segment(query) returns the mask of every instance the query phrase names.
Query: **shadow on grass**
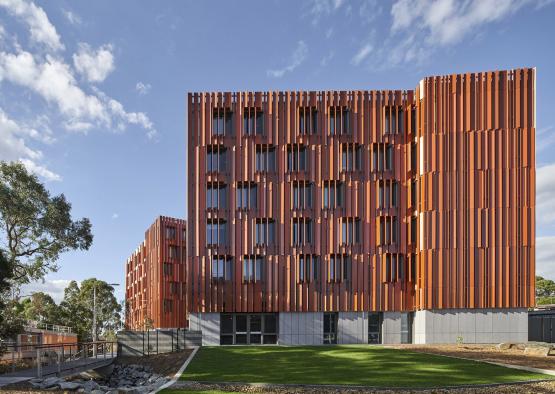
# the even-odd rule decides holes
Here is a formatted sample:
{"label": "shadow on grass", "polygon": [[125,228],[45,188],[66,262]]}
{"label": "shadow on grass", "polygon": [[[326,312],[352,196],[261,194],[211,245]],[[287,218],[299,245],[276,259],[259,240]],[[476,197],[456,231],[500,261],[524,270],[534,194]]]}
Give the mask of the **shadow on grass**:
{"label": "shadow on grass", "polygon": [[457,359],[402,350],[360,345],[349,346],[281,347],[277,346],[251,347],[207,347],[201,348],[195,358],[182,376],[183,380],[217,382],[279,383],[353,385],[360,385],[380,387],[425,387],[501,383],[540,379],[547,379],[551,377],[484,363]]}

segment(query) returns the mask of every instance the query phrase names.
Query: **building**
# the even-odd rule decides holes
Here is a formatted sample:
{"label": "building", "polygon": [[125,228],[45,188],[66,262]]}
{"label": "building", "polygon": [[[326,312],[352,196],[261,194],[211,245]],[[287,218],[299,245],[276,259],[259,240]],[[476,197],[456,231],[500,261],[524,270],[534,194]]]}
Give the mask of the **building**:
{"label": "building", "polygon": [[203,344],[425,343],[527,341],[527,308],[534,304],[535,240],[535,68],[428,77],[420,81],[415,90],[278,92],[194,93],[188,94],[188,307],[190,328],[203,330]]}
{"label": "building", "polygon": [[186,327],[186,220],[159,216],[146,232],[144,240],[126,262],[126,325],[129,329],[162,328],[179,328]]}

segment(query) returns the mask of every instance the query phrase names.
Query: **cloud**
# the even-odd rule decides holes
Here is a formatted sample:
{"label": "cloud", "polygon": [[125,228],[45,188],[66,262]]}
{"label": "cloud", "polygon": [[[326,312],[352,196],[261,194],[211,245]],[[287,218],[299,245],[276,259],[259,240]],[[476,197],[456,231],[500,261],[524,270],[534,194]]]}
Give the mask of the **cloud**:
{"label": "cloud", "polygon": [[55,27],[51,24],[46,14],[42,8],[38,7],[33,3],[22,0],[0,0],[0,7],[4,7],[8,12],[10,14],[24,21],[29,27],[31,40],[36,43],[45,45],[49,49],[56,51],[63,50],[64,46],[61,42],[60,37],[57,32]]}
{"label": "cloud", "polygon": [[81,18],[76,14],[68,10],[62,10],[64,17],[73,25],[80,25],[82,22]]}
{"label": "cloud", "polygon": [[555,162],[541,167],[538,167],[536,173],[536,205],[538,224],[553,224],[555,221]]}
{"label": "cloud", "polygon": [[317,25],[321,17],[329,15],[334,13],[342,7],[344,0],[313,0],[308,3],[309,5],[308,15],[312,18],[312,24]]}
{"label": "cloud", "polygon": [[112,45],[108,44],[103,45],[95,51],[87,43],[80,43],[78,53],[73,55],[73,60],[76,71],[85,77],[90,82],[103,82],[109,74],[115,69],[113,51]]}
{"label": "cloud", "polygon": [[547,236],[543,237],[536,237],[536,271],[537,275],[553,280],[555,280],[555,236]]}
{"label": "cloud", "polygon": [[359,51],[355,54],[351,60],[351,63],[356,66],[358,66],[362,61],[368,57],[368,56],[372,51],[373,47],[371,44],[367,43],[359,49]]}
{"label": "cloud", "polygon": [[308,48],[304,41],[300,40],[297,44],[297,46],[290,58],[289,63],[284,67],[280,69],[271,70],[267,70],[267,75],[276,78],[282,77],[285,73],[290,72],[294,70],[303,63],[306,58],[308,54]]}
{"label": "cloud", "polygon": [[45,137],[41,134],[48,134],[48,132],[42,133],[36,130],[20,124],[8,117],[4,111],[0,107],[0,159],[7,161],[21,161],[26,167],[30,171],[50,181],[60,181],[61,177],[38,163],[43,157],[42,152],[30,147],[25,139],[25,137],[44,142],[49,141],[51,137]]}
{"label": "cloud", "polygon": [[151,87],[151,85],[147,83],[145,83],[138,81],[135,88],[137,92],[139,92],[140,95],[145,95],[150,91]]}
{"label": "cloud", "polygon": [[34,292],[43,292],[49,294],[53,298],[55,302],[59,304],[63,299],[64,295],[64,291],[71,281],[66,279],[50,279],[46,278],[44,281],[40,281],[34,282],[27,284],[22,285],[20,291],[20,296],[28,295]]}
{"label": "cloud", "polygon": [[321,59],[320,64],[322,67],[326,67],[329,63],[334,57],[335,56],[335,52],[333,50],[329,50],[331,51]]}
{"label": "cloud", "polygon": [[119,214],[117,213],[113,213],[111,217],[113,220],[114,218],[114,220],[119,218]]}
{"label": "cloud", "polygon": [[389,59],[393,65],[405,62],[421,62],[427,58],[434,49],[457,44],[468,36],[479,34],[481,28],[491,23],[500,21],[510,16],[524,6],[536,4],[530,0],[492,0],[488,1],[480,0],[457,1],[453,0],[398,0],[393,5],[391,9],[392,22],[391,27],[392,36],[398,38],[393,42],[387,42],[385,46],[390,48],[391,55]]}

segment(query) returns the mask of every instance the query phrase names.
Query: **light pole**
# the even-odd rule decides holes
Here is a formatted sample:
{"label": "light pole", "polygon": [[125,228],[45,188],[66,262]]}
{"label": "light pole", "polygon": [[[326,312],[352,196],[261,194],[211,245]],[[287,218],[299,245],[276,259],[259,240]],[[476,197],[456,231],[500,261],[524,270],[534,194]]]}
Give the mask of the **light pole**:
{"label": "light pole", "polygon": [[[92,328],[93,350],[93,357],[96,357],[97,353],[97,347],[96,343],[97,339],[97,326],[96,322],[97,318],[96,307],[96,286],[97,282],[95,281],[93,284],[93,317]],[[107,283],[108,286],[119,286],[119,283]]]}

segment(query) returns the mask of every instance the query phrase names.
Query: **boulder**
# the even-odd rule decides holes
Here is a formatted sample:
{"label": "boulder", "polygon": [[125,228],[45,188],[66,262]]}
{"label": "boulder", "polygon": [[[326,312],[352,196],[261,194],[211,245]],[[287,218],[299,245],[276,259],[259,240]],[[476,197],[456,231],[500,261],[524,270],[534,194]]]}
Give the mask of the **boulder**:
{"label": "boulder", "polygon": [[40,385],[40,388],[45,389],[47,389],[52,388],[56,386],[61,382],[63,381],[63,380],[57,377],[51,377],[44,379]]}
{"label": "boulder", "polygon": [[81,384],[77,382],[69,382],[63,381],[58,384],[61,390],[76,390],[81,387]]}
{"label": "boulder", "polygon": [[85,392],[90,393],[94,390],[98,390],[100,388],[99,384],[92,380],[90,380],[86,382],[82,386]]}
{"label": "boulder", "polygon": [[549,356],[550,353],[553,348],[553,345],[551,344],[540,342],[529,342],[526,346],[523,353],[528,354],[542,356]]}
{"label": "boulder", "polygon": [[512,343],[507,342],[505,343],[499,343],[497,346],[498,349],[501,350],[507,350],[511,348],[514,344]]}

